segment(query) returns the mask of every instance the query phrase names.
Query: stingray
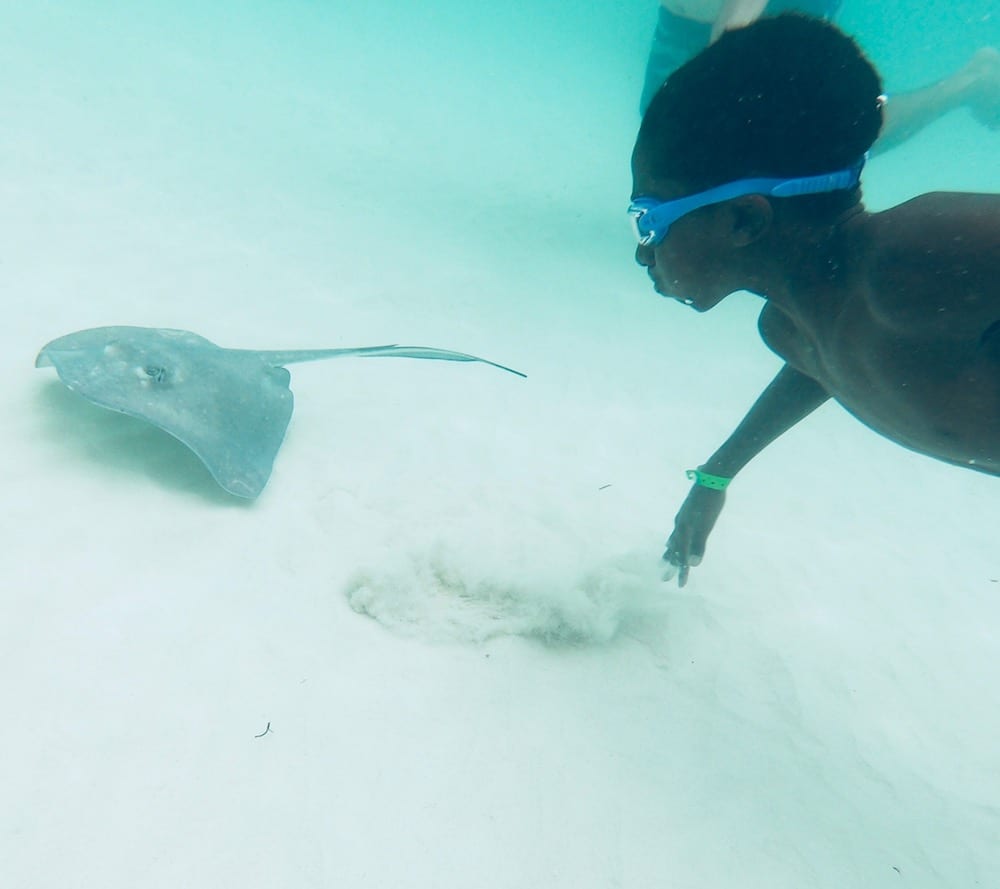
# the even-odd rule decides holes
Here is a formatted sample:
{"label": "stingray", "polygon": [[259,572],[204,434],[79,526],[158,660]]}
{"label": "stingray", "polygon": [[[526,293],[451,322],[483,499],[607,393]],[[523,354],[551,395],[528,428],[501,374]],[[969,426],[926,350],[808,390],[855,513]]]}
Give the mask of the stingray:
{"label": "stingray", "polygon": [[287,364],[341,357],[397,357],[483,363],[525,377],[521,372],[469,354],[427,347],[398,345],[279,351],[263,351],[223,348],[196,334],[181,330],[115,326],[89,329],[62,336],[43,347],[36,358],[36,367],[53,366],[68,388],[100,406],[150,422],[180,440],[198,456],[221,487],[235,496],[251,499],[259,495],[267,482],[294,408]]}

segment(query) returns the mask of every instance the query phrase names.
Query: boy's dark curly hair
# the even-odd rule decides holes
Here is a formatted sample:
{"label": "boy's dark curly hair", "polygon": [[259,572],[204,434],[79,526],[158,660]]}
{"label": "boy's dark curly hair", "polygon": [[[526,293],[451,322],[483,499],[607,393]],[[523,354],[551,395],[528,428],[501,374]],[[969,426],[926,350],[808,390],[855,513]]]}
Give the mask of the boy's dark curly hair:
{"label": "boy's dark curly hair", "polygon": [[681,182],[696,190],[751,176],[803,176],[842,170],[855,162],[873,145],[882,123],[880,77],[854,40],[826,21],[795,14],[782,14],[724,34],[717,41],[672,74],[653,99],[643,119],[638,140],[655,176]]}

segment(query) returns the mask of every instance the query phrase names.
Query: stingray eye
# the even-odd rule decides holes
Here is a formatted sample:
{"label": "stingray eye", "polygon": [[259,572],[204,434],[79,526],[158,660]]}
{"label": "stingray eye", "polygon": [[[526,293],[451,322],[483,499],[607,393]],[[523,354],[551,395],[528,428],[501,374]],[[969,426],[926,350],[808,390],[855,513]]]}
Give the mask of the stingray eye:
{"label": "stingray eye", "polygon": [[144,372],[151,382],[158,383],[164,382],[167,378],[167,372],[165,367],[152,365],[144,367]]}

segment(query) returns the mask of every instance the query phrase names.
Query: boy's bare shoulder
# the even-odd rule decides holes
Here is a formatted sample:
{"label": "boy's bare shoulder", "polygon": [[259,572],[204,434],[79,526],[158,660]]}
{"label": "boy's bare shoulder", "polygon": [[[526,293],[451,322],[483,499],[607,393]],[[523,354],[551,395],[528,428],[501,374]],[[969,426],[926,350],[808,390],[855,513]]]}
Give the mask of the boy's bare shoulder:
{"label": "boy's bare shoulder", "polygon": [[870,217],[879,240],[885,247],[908,248],[933,247],[935,253],[942,254],[954,249],[961,252],[982,248],[1000,249],[997,235],[1000,231],[1000,194],[945,192],[935,192],[921,195]]}
{"label": "boy's bare shoulder", "polygon": [[871,308],[885,320],[893,320],[907,327],[927,323],[947,329],[950,325],[942,323],[945,318],[958,314],[953,320],[957,336],[971,334],[984,318],[995,321],[1000,311],[1000,194],[927,193],[890,209],[868,216],[864,248]]}

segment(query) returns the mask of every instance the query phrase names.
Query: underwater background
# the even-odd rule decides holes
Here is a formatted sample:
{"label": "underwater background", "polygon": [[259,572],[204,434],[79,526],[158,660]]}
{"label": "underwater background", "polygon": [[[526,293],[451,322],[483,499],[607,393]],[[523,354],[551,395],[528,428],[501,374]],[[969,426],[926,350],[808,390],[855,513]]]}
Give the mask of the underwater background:
{"label": "underwater background", "polygon": [[[962,887],[1000,883],[1000,684],[1000,488],[996,479],[937,463],[882,440],[831,403],[765,451],[739,478],[701,565],[683,590],[660,581],[658,558],[688,484],[684,475],[728,434],[779,365],[756,336],[757,299],[739,294],[704,317],[657,298],[636,263],[626,213],[639,90],[657,7],[653,1],[519,4],[292,2],[36,2],[0,11],[2,137],[0,141],[0,362],[4,437],[0,637],[0,700],[4,701],[0,850],[5,886],[486,887]],[[183,328],[232,348],[281,349],[416,343],[474,353],[528,373],[527,381],[474,365],[346,360],[293,367],[296,411],[267,489],[252,505],[224,495],[189,451],[155,428],[87,404],[32,364],[39,347],[70,330],[114,324]],[[982,45],[1000,45],[1000,20],[993,1],[845,3],[837,22],[867,49],[892,93],[945,77]],[[959,110],[867,165],[863,181],[867,206],[879,210],[929,190],[1000,190],[1000,138]]]}

